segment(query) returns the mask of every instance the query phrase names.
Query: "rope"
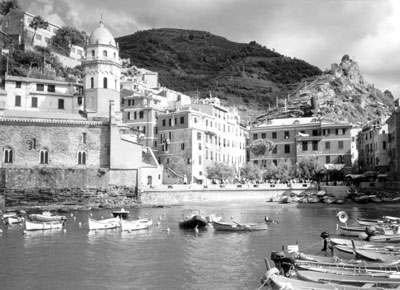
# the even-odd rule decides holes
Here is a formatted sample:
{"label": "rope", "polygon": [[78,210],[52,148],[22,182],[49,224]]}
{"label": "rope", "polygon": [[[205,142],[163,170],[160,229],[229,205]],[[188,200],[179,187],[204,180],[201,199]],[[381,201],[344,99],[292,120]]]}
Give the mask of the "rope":
{"label": "rope", "polygon": [[320,243],[320,242],[321,241],[317,242],[314,244],[310,245],[310,246],[303,249],[301,250],[304,251],[313,247]]}
{"label": "rope", "polygon": [[266,278],[263,284],[258,288],[255,290],[260,290],[262,288],[268,283],[270,279],[268,278]]}

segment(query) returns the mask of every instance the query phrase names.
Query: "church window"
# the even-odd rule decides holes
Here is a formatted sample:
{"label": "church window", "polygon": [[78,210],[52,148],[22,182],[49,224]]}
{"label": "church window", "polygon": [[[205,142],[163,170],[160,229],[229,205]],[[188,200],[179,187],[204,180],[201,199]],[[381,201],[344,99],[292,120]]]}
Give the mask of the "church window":
{"label": "church window", "polygon": [[84,164],[82,165],[86,164],[86,152],[78,152],[78,164]]}
{"label": "church window", "polygon": [[4,150],[4,163],[13,163],[13,150],[10,148],[8,148]]}
{"label": "church window", "polygon": [[108,86],[108,81],[106,77],[104,77],[103,80],[103,88],[105,88],[105,90]]}
{"label": "church window", "polygon": [[90,81],[91,79],[91,88],[94,88],[94,77],[91,77]]}
{"label": "church window", "polygon": [[41,150],[40,153],[40,164],[48,164],[49,162],[48,154],[48,150]]}
{"label": "church window", "polygon": [[105,50],[103,50],[103,56],[106,57],[107,57],[107,51]]}

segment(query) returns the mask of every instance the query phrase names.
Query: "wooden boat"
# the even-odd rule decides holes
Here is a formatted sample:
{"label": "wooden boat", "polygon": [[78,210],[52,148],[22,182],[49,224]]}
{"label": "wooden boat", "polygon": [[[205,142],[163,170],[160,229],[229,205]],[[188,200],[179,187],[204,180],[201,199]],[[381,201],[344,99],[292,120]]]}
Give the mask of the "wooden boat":
{"label": "wooden boat", "polygon": [[195,210],[191,209],[193,210],[184,210],[182,220],[179,221],[179,227],[186,229],[190,229],[201,228],[207,226],[208,223],[206,218],[202,215],[201,215],[199,210]]}
{"label": "wooden boat", "polygon": [[31,221],[39,221],[43,222],[58,221],[67,220],[66,216],[55,215],[41,214],[31,214],[28,216]]}
{"label": "wooden boat", "polygon": [[349,272],[344,274],[328,273],[324,273],[322,276],[320,272],[309,271],[299,270],[296,272],[297,278],[306,281],[314,282],[319,283],[333,283],[345,285],[348,284],[362,287],[367,284],[370,285],[380,286],[381,285],[390,285],[390,288],[394,286],[395,287],[400,285],[400,275],[396,274],[388,273],[382,273],[373,275],[372,273],[366,274],[353,273]]}
{"label": "wooden boat", "polygon": [[[362,250],[368,251],[381,254],[400,255],[400,247],[383,246],[383,247],[363,246],[359,247],[358,245],[357,249]],[[335,250],[350,254],[355,254],[354,250],[352,246],[342,245],[335,245]]]}
{"label": "wooden boat", "polygon": [[124,209],[125,208],[120,208],[122,209],[118,211],[113,211],[112,213],[114,218],[115,217],[119,217],[121,219],[127,219],[129,216],[130,212]]}
{"label": "wooden boat", "polygon": [[93,230],[108,229],[116,228],[121,225],[119,224],[121,223],[119,218],[113,218],[101,220],[96,220],[89,218],[89,230]]}
{"label": "wooden boat", "polygon": [[372,251],[370,251],[366,249],[362,250],[355,246],[354,241],[353,243],[353,251],[357,259],[358,258],[359,258],[370,261],[381,262],[391,263],[400,261],[399,257],[395,255],[390,254],[390,253],[386,255],[386,254],[379,253]]}
{"label": "wooden boat", "polygon": [[131,231],[135,230],[148,229],[152,224],[153,223],[151,219],[145,218],[141,219],[128,221],[122,221],[121,224],[121,229],[124,231]]}
{"label": "wooden boat", "polygon": [[[367,229],[367,227],[365,226],[347,226],[337,225],[337,235],[344,236],[360,237],[360,234],[365,234]],[[385,235],[386,231],[385,229],[381,227],[375,226],[375,230],[380,233]]]}
{"label": "wooden boat", "polygon": [[2,219],[4,224],[9,224],[9,225],[21,223],[23,222],[23,218],[19,216],[15,213],[4,213]]}
{"label": "wooden boat", "polygon": [[[305,281],[297,279],[292,278],[288,278],[281,275],[279,275],[279,271],[276,267],[271,269],[269,269],[262,280],[262,285],[269,285],[271,289],[275,290],[290,289],[302,289],[325,290],[360,290],[360,287],[349,285],[331,284],[327,284]],[[387,288],[377,287],[371,287],[367,285],[361,289],[366,290],[384,290]]]}
{"label": "wooden boat", "polygon": [[400,234],[387,234],[383,235],[380,235],[370,236],[369,239],[370,242],[389,243],[400,243]]}
{"label": "wooden boat", "polygon": [[[356,246],[359,247],[378,247],[391,246],[391,244],[389,243],[385,243],[373,242],[361,240],[353,240]],[[352,247],[352,241],[351,239],[335,238],[330,238],[329,241],[332,246],[338,245],[342,245]]]}
{"label": "wooden boat", "polygon": [[230,223],[219,222],[213,221],[212,224],[215,230],[218,231],[256,231],[267,230],[268,227],[266,223],[260,224],[240,224],[236,222]]}
{"label": "wooden boat", "polygon": [[42,230],[62,229],[64,225],[65,221],[66,220],[50,221],[29,221],[28,218],[25,222],[25,228],[27,231]]}

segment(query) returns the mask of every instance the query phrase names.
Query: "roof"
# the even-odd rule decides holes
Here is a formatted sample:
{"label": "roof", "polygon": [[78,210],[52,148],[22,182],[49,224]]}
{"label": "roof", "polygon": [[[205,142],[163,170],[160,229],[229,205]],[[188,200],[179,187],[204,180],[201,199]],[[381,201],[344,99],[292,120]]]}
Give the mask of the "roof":
{"label": "roof", "polygon": [[81,115],[76,113],[54,113],[39,111],[33,111],[11,110],[5,110],[4,113],[4,117],[7,118],[13,118],[34,119],[49,119],[68,120],[87,121],[87,119]]}
{"label": "roof", "polygon": [[[286,126],[291,125],[308,124],[313,123],[312,119],[317,119],[312,117],[311,117],[308,117],[304,118],[291,118],[273,119],[269,120],[268,123],[257,126],[255,127],[261,128],[259,127],[276,126]],[[316,122],[314,121],[314,123],[318,123]]]}
{"label": "roof", "polygon": [[98,44],[105,45],[110,45],[116,47],[116,43],[114,38],[111,33],[108,29],[104,27],[104,25],[102,21],[100,21],[98,27],[93,30],[89,38],[89,45],[94,45]]}
{"label": "roof", "polygon": [[43,79],[31,78],[27,77],[15,76],[8,75],[5,77],[5,81],[18,81],[25,82],[40,83],[53,84],[66,85],[70,85],[83,86],[83,84],[81,83],[70,82],[57,80]]}

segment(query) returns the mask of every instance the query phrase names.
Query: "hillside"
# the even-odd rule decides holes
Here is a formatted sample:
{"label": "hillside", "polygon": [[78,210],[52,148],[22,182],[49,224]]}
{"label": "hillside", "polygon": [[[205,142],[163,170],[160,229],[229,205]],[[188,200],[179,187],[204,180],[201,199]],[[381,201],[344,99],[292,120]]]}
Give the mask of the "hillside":
{"label": "hillside", "polygon": [[207,97],[211,94],[220,98],[225,106],[236,106],[244,119],[249,121],[253,120],[276,102],[276,98],[282,98],[296,88],[301,80],[321,75],[320,69],[301,60],[289,58],[258,44],[254,40],[248,44],[232,42],[222,37],[213,35],[208,32],[178,29],[154,29],[145,31],[140,31],[134,34],[122,37],[116,39],[119,44],[121,58],[130,58],[131,64],[158,72],[161,85],[187,94],[191,96]]}

